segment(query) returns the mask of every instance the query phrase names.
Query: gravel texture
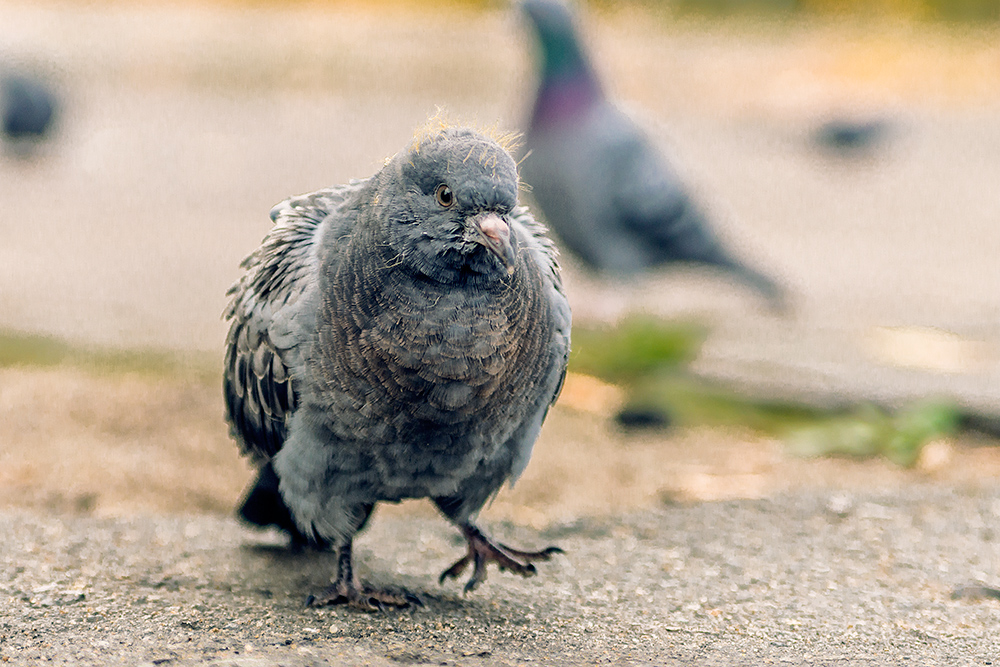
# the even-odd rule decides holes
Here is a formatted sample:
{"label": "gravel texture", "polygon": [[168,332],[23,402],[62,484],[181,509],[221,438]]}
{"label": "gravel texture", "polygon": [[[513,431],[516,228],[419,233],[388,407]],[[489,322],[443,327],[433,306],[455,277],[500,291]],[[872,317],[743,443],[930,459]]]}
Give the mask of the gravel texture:
{"label": "gravel texture", "polygon": [[1000,660],[1000,602],[969,592],[953,600],[953,592],[971,585],[997,583],[1000,561],[995,527],[1000,516],[1000,485],[947,487],[913,486],[899,494],[786,495],[767,500],[678,505],[615,519],[583,519],[534,532],[503,523],[492,527],[500,538],[532,546],[555,542],[568,551],[526,581],[492,571],[488,583],[466,599],[455,582],[439,587],[435,576],[463,551],[459,540],[440,519],[377,515],[357,549],[363,578],[403,586],[422,597],[425,607],[370,615],[338,608],[304,609],[304,596],[326,584],[335,565],[331,554],[289,554],[275,535],[249,532],[230,520],[202,517],[148,516],[125,519],[99,519],[11,512],[0,515],[0,529],[6,537],[0,549],[0,660],[11,663],[288,665],[673,664],[726,665],[783,663],[813,665],[985,665]]}

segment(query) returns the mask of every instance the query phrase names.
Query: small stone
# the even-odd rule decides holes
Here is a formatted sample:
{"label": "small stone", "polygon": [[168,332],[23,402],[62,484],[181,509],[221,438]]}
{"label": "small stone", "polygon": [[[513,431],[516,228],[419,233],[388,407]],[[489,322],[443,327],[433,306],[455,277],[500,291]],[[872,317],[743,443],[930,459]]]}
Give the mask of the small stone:
{"label": "small stone", "polygon": [[827,510],[841,518],[848,516],[853,508],[853,501],[849,495],[845,493],[836,493],[831,496],[828,501],[826,507]]}

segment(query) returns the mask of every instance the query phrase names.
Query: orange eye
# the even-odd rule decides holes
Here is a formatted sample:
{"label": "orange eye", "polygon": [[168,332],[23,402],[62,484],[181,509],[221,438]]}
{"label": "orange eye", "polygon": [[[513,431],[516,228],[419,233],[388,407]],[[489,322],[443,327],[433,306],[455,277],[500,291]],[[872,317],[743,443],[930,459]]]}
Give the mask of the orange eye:
{"label": "orange eye", "polygon": [[454,203],[455,198],[452,189],[443,183],[437,187],[435,194],[435,198],[438,204],[446,208],[451,207]]}

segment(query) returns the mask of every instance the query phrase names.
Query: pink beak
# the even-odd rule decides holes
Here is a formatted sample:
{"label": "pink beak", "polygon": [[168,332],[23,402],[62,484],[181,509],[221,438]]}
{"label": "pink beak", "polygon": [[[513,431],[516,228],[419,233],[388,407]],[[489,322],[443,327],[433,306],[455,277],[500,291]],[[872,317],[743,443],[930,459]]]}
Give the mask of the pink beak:
{"label": "pink beak", "polygon": [[513,274],[516,258],[516,254],[510,238],[510,225],[496,213],[489,212],[478,214],[471,219],[478,236],[476,240],[493,253],[505,266],[508,274]]}

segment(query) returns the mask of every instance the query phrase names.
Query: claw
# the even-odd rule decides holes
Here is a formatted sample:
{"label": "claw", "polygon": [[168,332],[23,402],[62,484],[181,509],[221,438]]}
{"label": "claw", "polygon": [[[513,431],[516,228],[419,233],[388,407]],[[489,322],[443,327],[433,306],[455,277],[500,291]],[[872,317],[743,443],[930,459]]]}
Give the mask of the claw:
{"label": "claw", "polygon": [[446,579],[453,578],[457,578],[466,568],[472,559],[471,550],[470,548],[470,552],[460,559],[447,569],[441,573],[439,580],[439,584],[443,584]]}
{"label": "claw", "polygon": [[329,605],[345,604],[358,610],[370,612],[376,611],[385,612],[390,608],[405,608],[413,605],[422,607],[422,602],[414,595],[406,591],[398,592],[373,588],[367,585],[348,582],[338,580],[329,588],[318,596],[310,595],[306,602],[306,607],[319,607]]}
{"label": "claw", "polygon": [[526,552],[512,548],[500,542],[499,547],[507,553],[516,558],[521,558],[531,560],[549,560],[552,555],[559,554],[565,554],[564,550],[555,546],[550,546],[538,552]]}
{"label": "claw", "polygon": [[317,596],[309,595],[306,600],[306,607],[319,607],[329,605],[345,604],[351,607],[367,612],[378,611],[385,612],[388,607],[405,608],[412,605],[423,606],[419,598],[406,591],[397,592],[383,589],[377,589],[359,582],[354,578],[351,557],[352,544],[349,542],[339,549],[338,568],[338,576],[333,585]]}
{"label": "claw", "polygon": [[469,522],[460,526],[468,542],[468,550],[465,555],[442,573],[438,582],[443,584],[446,579],[455,578],[462,574],[469,564],[473,562],[473,574],[463,588],[465,594],[472,592],[487,578],[487,565],[492,562],[497,564],[500,571],[509,571],[524,577],[534,576],[537,571],[532,561],[549,561],[552,555],[564,553],[562,549],[552,546],[537,552],[519,550],[500,543],[494,544],[476,527]]}

